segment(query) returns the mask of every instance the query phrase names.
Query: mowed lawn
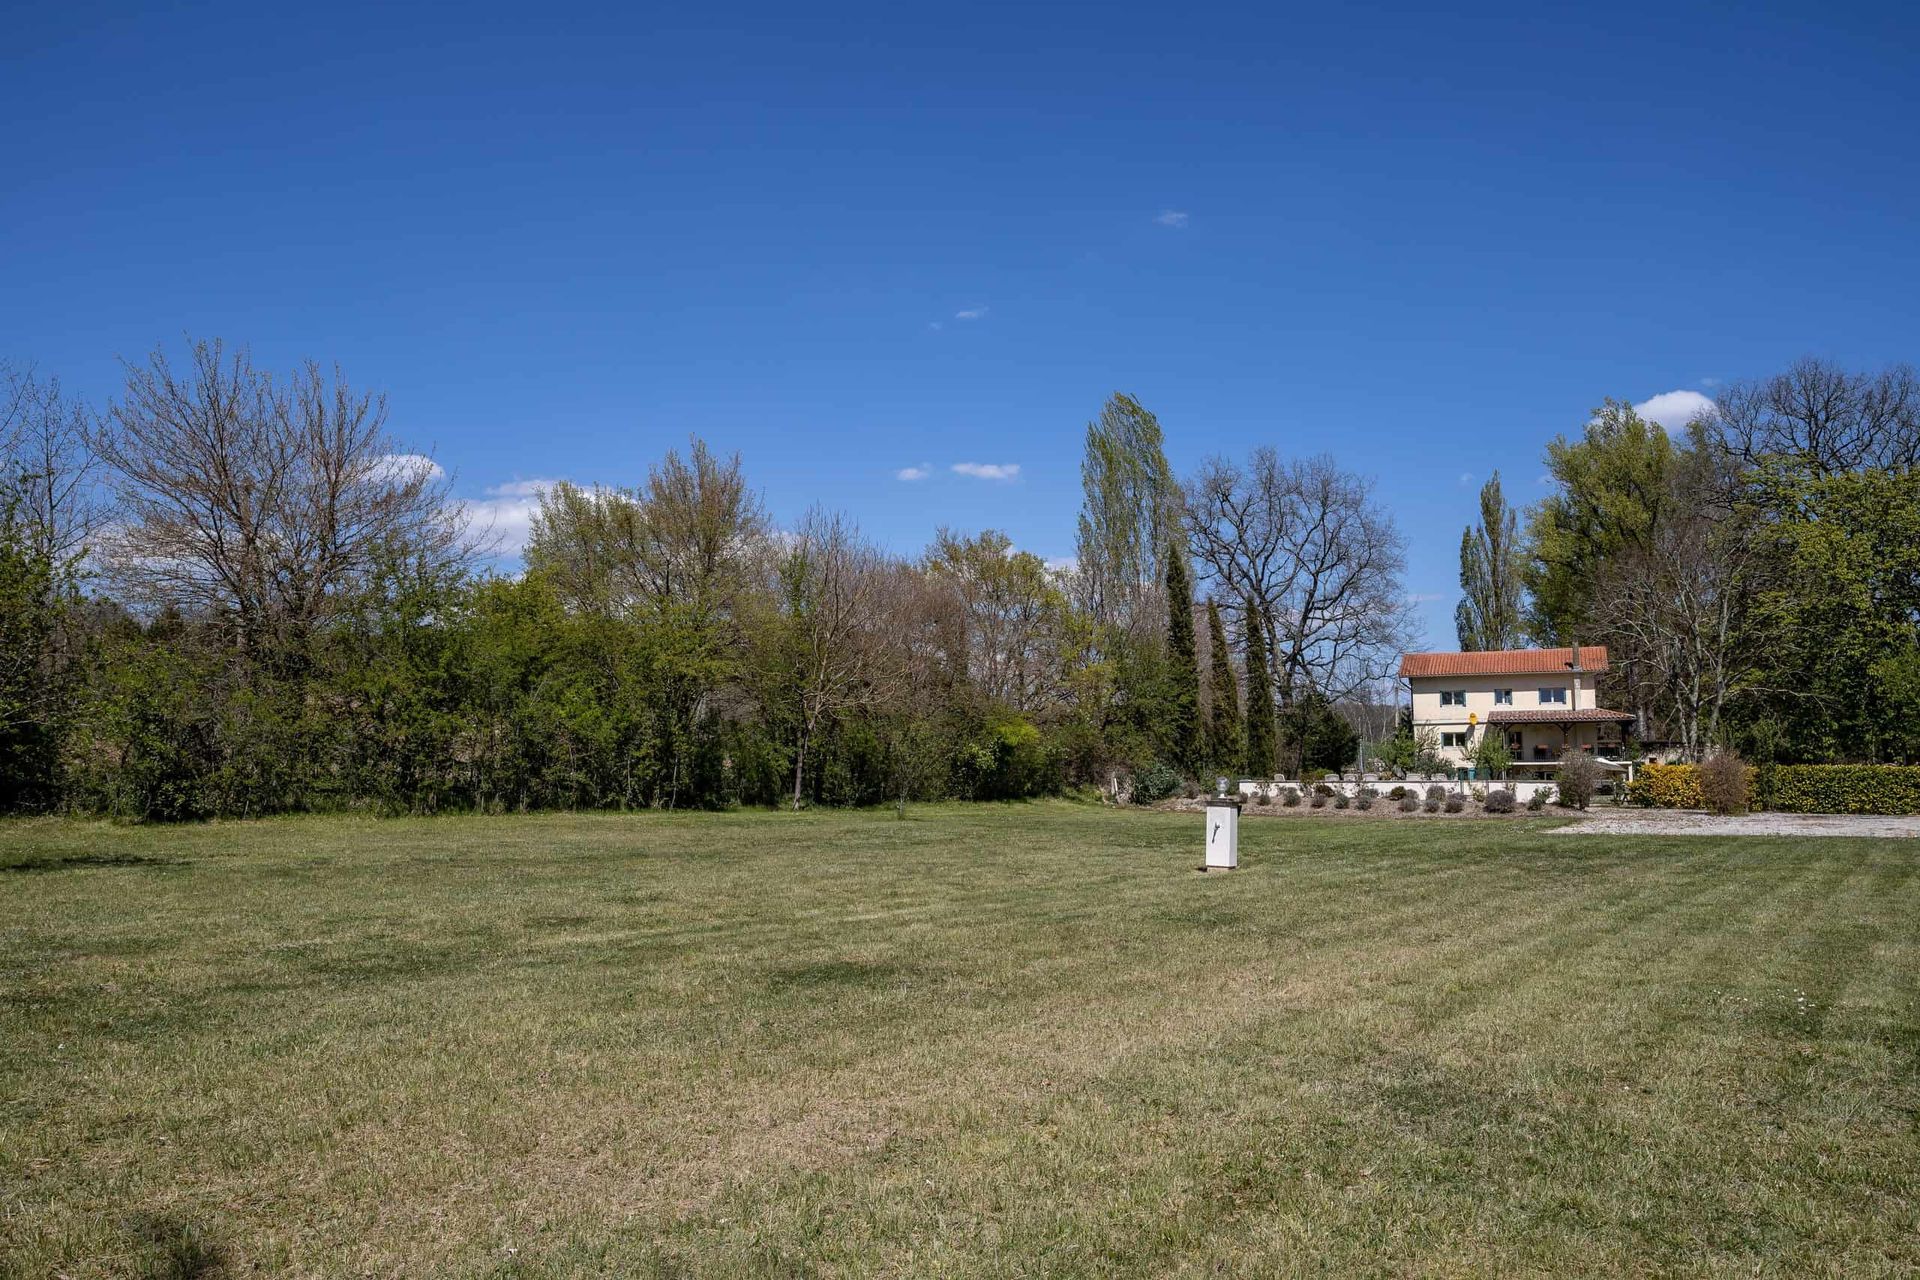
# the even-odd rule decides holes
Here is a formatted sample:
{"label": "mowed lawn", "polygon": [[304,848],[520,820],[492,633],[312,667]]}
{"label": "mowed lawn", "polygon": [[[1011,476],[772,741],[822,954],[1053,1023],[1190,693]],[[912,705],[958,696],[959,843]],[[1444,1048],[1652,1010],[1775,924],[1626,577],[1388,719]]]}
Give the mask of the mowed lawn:
{"label": "mowed lawn", "polygon": [[1052,804],[841,813],[278,821],[169,829],[45,822],[0,827],[0,1275],[997,1276],[1648,1274],[1871,1276],[1920,1271],[1920,844],[1901,841],[1551,837],[1539,821],[1269,819],[1245,824],[1241,872],[1199,876],[1200,819]]}

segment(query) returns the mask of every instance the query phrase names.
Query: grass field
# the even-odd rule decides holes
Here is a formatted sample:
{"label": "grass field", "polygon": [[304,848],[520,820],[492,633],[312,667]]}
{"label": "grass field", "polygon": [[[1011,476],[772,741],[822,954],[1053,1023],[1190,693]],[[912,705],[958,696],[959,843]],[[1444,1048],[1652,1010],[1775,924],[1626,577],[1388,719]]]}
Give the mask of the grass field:
{"label": "grass field", "polygon": [[1237,875],[1197,876],[1199,818],[1047,805],[845,814],[285,821],[172,829],[19,822],[0,829],[0,1274],[27,1276],[428,1275],[1888,1275],[1920,1272],[1920,850],[1907,841],[1543,838],[1533,822],[1249,821]]}

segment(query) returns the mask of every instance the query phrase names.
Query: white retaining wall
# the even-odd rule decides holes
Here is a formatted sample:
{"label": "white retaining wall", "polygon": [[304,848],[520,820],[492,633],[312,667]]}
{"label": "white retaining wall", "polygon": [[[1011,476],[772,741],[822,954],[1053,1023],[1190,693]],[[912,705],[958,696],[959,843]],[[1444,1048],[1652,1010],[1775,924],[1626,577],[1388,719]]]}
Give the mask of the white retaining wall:
{"label": "white retaining wall", "polygon": [[[1513,791],[1518,802],[1524,806],[1536,792],[1545,792],[1547,801],[1553,800],[1556,791],[1555,784],[1549,781],[1507,780],[1459,780],[1451,778],[1415,776],[1401,779],[1387,778],[1355,780],[1328,779],[1326,784],[1337,793],[1356,796],[1362,787],[1372,787],[1383,798],[1396,786],[1402,786],[1423,798],[1428,787],[1437,785],[1468,800],[1488,790],[1508,789]],[[1273,798],[1288,788],[1310,792],[1314,784],[1303,784],[1293,781],[1242,779],[1238,781],[1238,793],[1244,797],[1263,789]]]}

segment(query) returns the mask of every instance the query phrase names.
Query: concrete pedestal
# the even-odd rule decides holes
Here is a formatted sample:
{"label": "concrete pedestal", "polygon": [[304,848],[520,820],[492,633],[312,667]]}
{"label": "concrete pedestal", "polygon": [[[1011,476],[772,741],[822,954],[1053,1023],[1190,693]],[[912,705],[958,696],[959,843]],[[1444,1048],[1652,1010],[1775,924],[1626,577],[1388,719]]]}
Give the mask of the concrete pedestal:
{"label": "concrete pedestal", "polygon": [[1238,864],[1238,826],[1242,801],[1237,797],[1212,797],[1206,803],[1205,851],[1204,868],[1207,872],[1237,869]]}

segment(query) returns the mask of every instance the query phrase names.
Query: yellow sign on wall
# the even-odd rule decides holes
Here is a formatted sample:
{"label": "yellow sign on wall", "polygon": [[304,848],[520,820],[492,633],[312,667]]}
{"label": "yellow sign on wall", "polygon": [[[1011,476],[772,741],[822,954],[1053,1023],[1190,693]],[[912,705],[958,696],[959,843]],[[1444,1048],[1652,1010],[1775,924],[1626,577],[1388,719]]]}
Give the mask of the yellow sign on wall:
{"label": "yellow sign on wall", "polygon": [[1469,726],[1475,726],[1478,724],[1478,720],[1477,713],[1469,713]]}

